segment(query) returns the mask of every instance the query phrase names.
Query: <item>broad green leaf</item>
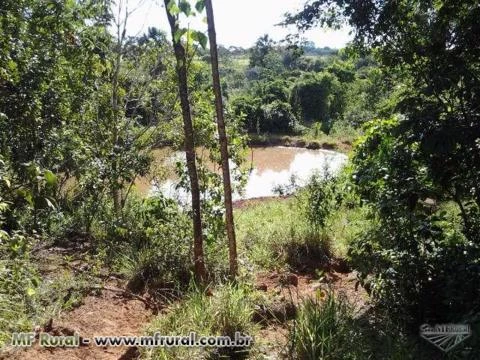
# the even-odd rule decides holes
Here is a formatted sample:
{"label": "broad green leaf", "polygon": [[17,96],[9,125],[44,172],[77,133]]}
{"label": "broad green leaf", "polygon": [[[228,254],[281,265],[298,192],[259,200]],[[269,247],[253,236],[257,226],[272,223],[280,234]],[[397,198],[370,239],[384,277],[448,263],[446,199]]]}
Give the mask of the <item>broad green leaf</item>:
{"label": "broad green leaf", "polygon": [[197,0],[195,7],[197,11],[201,13],[204,10],[205,6],[205,1],[203,0],[199,0],[198,2]]}
{"label": "broad green leaf", "polygon": [[17,191],[17,195],[21,197],[28,202],[29,205],[32,206],[34,205],[33,198],[33,196],[30,190],[26,189],[18,189]]}
{"label": "broad green leaf", "polygon": [[40,175],[41,174],[39,166],[33,162],[27,162],[29,163],[24,163],[21,165],[25,166],[29,175],[32,179]]}
{"label": "broad green leaf", "polygon": [[175,42],[179,42],[182,37],[187,31],[187,29],[179,29],[175,32],[174,36],[174,40]]}
{"label": "broad green leaf", "polygon": [[182,13],[183,12],[186,16],[190,16],[192,14],[191,7],[191,6],[187,0],[181,0],[179,4],[179,7]]}
{"label": "broad green leaf", "polygon": [[44,178],[47,184],[47,185],[51,186],[55,186],[57,183],[57,178],[55,174],[49,170],[45,170],[44,173]]}
{"label": "broad green leaf", "polygon": [[9,69],[9,70],[13,72],[17,70],[17,65],[13,60],[9,60],[7,64],[7,65]]}
{"label": "broad green leaf", "polygon": [[176,3],[176,1],[175,0],[171,0],[168,5],[167,8],[169,13],[174,16],[179,14],[180,13],[180,9]]}
{"label": "broad green leaf", "polygon": [[206,48],[208,40],[208,37],[203,33],[199,31],[194,31],[192,34],[192,39],[198,42],[202,47],[204,49]]}

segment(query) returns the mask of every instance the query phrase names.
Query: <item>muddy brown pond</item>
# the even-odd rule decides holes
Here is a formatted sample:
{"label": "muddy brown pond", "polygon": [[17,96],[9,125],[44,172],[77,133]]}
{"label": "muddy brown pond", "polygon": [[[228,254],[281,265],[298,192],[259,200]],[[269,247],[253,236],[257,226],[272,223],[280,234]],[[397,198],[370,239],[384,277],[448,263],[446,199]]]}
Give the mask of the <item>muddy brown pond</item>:
{"label": "muddy brown pond", "polygon": [[[300,148],[275,146],[277,147],[258,147],[252,148],[247,151],[245,162],[243,166],[249,170],[246,184],[242,192],[234,194],[234,200],[273,196],[279,195],[275,190],[281,187],[288,187],[294,181],[297,186],[303,186],[313,174],[337,173],[347,161],[347,156],[337,152],[322,150],[312,150]],[[154,164],[150,175],[139,180],[136,185],[139,191],[146,196],[151,195],[158,191],[169,197],[174,198],[180,201],[184,201],[189,198],[184,191],[176,189],[177,181],[174,170],[175,163],[184,159],[183,153],[165,149],[154,150]],[[209,154],[199,149],[199,156],[206,159]],[[160,174],[164,180],[154,180]]]}

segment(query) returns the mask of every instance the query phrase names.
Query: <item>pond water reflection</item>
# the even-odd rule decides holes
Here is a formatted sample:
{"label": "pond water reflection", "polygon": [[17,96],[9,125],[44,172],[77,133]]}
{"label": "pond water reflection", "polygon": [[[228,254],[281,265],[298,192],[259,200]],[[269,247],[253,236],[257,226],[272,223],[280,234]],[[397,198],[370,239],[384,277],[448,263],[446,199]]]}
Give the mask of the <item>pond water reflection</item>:
{"label": "pond water reflection", "polygon": [[[247,166],[251,168],[246,185],[242,194],[234,194],[234,200],[273,196],[277,195],[273,189],[290,185],[293,178],[297,185],[301,186],[305,184],[309,177],[315,173],[323,174],[327,172],[333,174],[337,173],[347,160],[347,155],[331,151],[288,147],[265,147],[250,149],[246,160]],[[188,199],[187,194],[176,189],[177,179],[171,174],[167,179],[159,185],[149,185],[149,193],[161,190],[166,196],[182,200]],[[172,153],[168,154],[164,151],[156,152],[157,162],[161,156],[164,162],[172,164],[177,160],[183,158],[183,153]],[[138,186],[142,191],[142,185]]]}

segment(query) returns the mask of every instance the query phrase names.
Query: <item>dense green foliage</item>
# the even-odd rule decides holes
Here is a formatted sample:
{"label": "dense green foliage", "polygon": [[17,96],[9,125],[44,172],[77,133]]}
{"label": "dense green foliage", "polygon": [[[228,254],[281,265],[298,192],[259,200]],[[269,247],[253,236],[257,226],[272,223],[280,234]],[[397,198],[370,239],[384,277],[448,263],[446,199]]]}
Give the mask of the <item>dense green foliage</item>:
{"label": "dense green foliage", "polygon": [[[157,194],[139,194],[140,179],[160,184],[169,170],[164,163],[152,165],[154,148],[169,146],[174,152],[184,148],[185,139],[177,86],[176,64],[171,43],[162,31],[152,28],[138,38],[125,35],[129,12],[120,3],[116,13],[111,1],[3,0],[0,6],[0,269],[0,346],[8,342],[10,331],[28,330],[62,310],[77,306],[84,295],[93,291],[104,270],[126,279],[128,292],[148,294],[151,299],[189,293],[153,322],[149,330],[178,335],[194,330],[210,335],[231,335],[236,331],[255,334],[254,311],[258,297],[251,283],[258,271],[308,273],[315,281],[335,264],[347,262],[372,300],[371,311],[357,316],[345,299],[319,291],[316,299],[304,301],[289,329],[290,348],[286,351],[294,359],[432,358],[430,351],[417,341],[418,325],[425,323],[469,323],[475,334],[451,357],[478,358],[480,322],[480,105],[480,8],[478,0],[392,1],[312,0],[298,14],[287,14],[284,22],[305,30],[317,25],[335,27],[350,25],[355,39],[345,50],[319,49],[312,43],[275,42],[267,35],[260,37],[251,49],[219,47],[231,161],[241,165],[247,136],[273,140],[287,134],[286,144],[332,149],[340,143],[349,148],[357,137],[347,167],[335,177],[326,174],[313,176],[302,190],[294,184],[276,190],[288,198],[236,210],[240,266],[238,284],[223,284],[228,270],[221,175],[212,169],[220,160],[205,33],[179,25],[173,39],[185,45],[188,64],[187,84],[193,120],[194,145],[207,155],[197,159],[202,219],[201,235],[205,242],[205,261],[212,288],[188,290],[192,279],[192,206]],[[50,279],[44,274],[49,250],[56,248],[74,252],[87,264],[88,271],[71,270]],[[213,350],[144,350],[146,358],[210,357],[255,355],[255,347],[238,354]],[[166,3],[171,14],[192,17],[203,11],[203,2],[180,0]],[[184,158],[178,157],[174,166],[176,187],[187,194],[191,187]],[[246,178],[242,167],[237,165],[232,174],[237,184]]]}
{"label": "dense green foliage", "polygon": [[[159,286],[185,290],[191,275],[191,233],[189,219],[192,213],[187,203],[182,209],[175,201],[156,196],[143,200],[137,189],[139,179],[147,175],[156,182],[162,181],[166,169],[152,172],[152,149],[167,144],[176,149],[183,149],[184,138],[181,123],[172,48],[165,34],[155,28],[138,37],[125,36],[129,13],[122,5],[114,12],[110,1],[23,1],[19,3],[8,1],[0,5],[0,161],[0,226],[2,273],[6,276],[0,287],[2,306],[1,342],[5,339],[2,332],[15,328],[27,330],[38,319],[37,314],[43,304],[34,298],[45,285],[37,274],[36,265],[42,259],[35,251],[54,245],[69,248],[86,247],[89,258],[127,277],[131,291],[151,290]],[[200,59],[192,42],[205,45],[206,36],[201,32],[182,33],[190,48],[189,84],[195,121],[195,143],[208,150],[211,163],[220,162],[208,63]],[[221,177],[205,164],[200,164],[204,232],[208,245],[206,256],[210,261],[211,278],[225,276],[221,245],[224,235]],[[231,157],[239,165],[244,139],[236,119],[229,117],[227,127],[231,142]],[[180,158],[176,166],[179,185],[189,192],[185,163]],[[8,325],[13,313],[19,315],[19,325]],[[233,172],[236,177],[242,177],[240,169]],[[97,263],[88,265],[89,269],[97,268]],[[6,311],[13,300],[15,307]]]}
{"label": "dense green foliage", "polygon": [[[306,134],[308,128],[319,124],[323,133],[330,133],[334,123],[358,128],[360,124],[375,117],[381,113],[381,101],[387,98],[392,89],[389,82],[383,81],[386,77],[371,56],[360,57],[352,52],[318,49],[308,43],[286,46],[275,42],[266,35],[259,39],[249,53],[238,53],[238,49],[224,49],[222,66],[226,91],[235,114],[244,117],[244,127],[249,133]],[[242,75],[247,77],[247,82],[239,82]]]}
{"label": "dense green foliage", "polygon": [[[373,288],[376,296],[388,307],[422,321],[459,321],[477,308],[477,294],[480,272],[476,270],[480,253],[477,240],[469,237],[469,230],[461,220],[459,208],[434,185],[414,146],[400,142],[395,136],[396,121],[371,124],[364,141],[358,148],[354,160],[356,182],[362,198],[373,206],[372,210],[377,214],[379,224],[357,241],[351,255],[364,274],[374,274]],[[443,201],[439,206],[436,201]]]}
{"label": "dense green foliage", "polygon": [[[478,107],[480,103],[479,40],[474,34],[479,31],[478,17],[480,13],[478,1],[400,1],[368,2],[321,0],[307,3],[300,13],[287,15],[286,23],[296,23],[301,30],[317,25],[338,26],[347,21],[355,30],[355,46],[360,51],[373,52],[382,69],[396,85],[391,98],[380,107],[381,115],[388,120],[376,120],[369,123],[353,157],[353,182],[364,205],[368,207],[372,223],[352,244],[350,251],[352,262],[360,271],[363,283],[388,313],[410,326],[428,322],[468,322],[478,329],[480,267],[479,216],[479,154],[480,122]],[[371,72],[373,82],[377,74]]]}

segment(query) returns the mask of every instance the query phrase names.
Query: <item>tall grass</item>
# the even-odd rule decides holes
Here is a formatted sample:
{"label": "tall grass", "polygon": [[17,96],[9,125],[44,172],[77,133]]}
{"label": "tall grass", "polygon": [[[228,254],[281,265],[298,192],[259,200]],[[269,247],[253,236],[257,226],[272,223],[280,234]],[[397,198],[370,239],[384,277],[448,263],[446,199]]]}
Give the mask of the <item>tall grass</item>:
{"label": "tall grass", "polygon": [[291,350],[290,354],[292,358],[309,360],[346,359],[354,359],[358,346],[353,329],[352,315],[353,311],[351,307],[345,299],[335,297],[332,293],[328,293],[326,299],[322,301],[318,299],[306,299],[299,311],[298,316],[291,328],[289,338],[291,346]]}
{"label": "tall grass", "polygon": [[33,326],[33,318],[36,312],[35,302],[36,298],[35,282],[37,278],[36,270],[29,261],[23,260],[0,260],[0,348],[8,342],[9,342],[12,332],[31,331]]}
{"label": "tall grass", "polygon": [[306,360],[397,360],[462,359],[476,359],[475,354],[472,358],[461,353],[441,354],[416,334],[407,333],[389,318],[388,314],[377,312],[368,312],[360,315],[344,296],[337,296],[332,292],[328,292],[324,298],[306,299],[300,308],[296,319],[290,327],[289,332],[289,349],[288,354],[291,359]]}
{"label": "tall grass", "polygon": [[302,266],[306,257],[312,257],[318,260],[330,255],[330,244],[328,236],[323,232],[316,231],[309,224],[302,211],[296,198],[286,199],[278,199],[265,202],[243,209],[238,210],[236,214],[236,223],[241,255],[256,269],[274,270],[297,269]]}
{"label": "tall grass", "polygon": [[236,222],[240,253],[257,269],[275,270],[274,269],[296,268],[309,258],[315,258],[319,261],[325,256],[332,256],[342,258],[346,257],[349,245],[362,229],[369,225],[372,220],[367,218],[367,212],[365,208],[343,206],[333,209],[328,216],[323,229],[314,229],[303,214],[300,202],[305,201],[300,196],[288,199],[275,199],[247,207],[236,211]]}
{"label": "tall grass", "polygon": [[[236,332],[253,337],[257,329],[252,322],[254,310],[252,298],[253,294],[249,288],[241,285],[225,284],[214,288],[212,294],[198,290],[194,290],[182,301],[173,305],[166,315],[160,316],[149,325],[147,332],[151,334],[158,332],[162,334],[186,336],[193,331],[202,336],[229,336],[233,339]],[[168,359],[201,359],[218,357],[229,358],[242,358],[248,355],[250,348],[224,348],[220,349],[206,348],[158,348],[154,349],[144,349],[143,358],[151,360]]]}

